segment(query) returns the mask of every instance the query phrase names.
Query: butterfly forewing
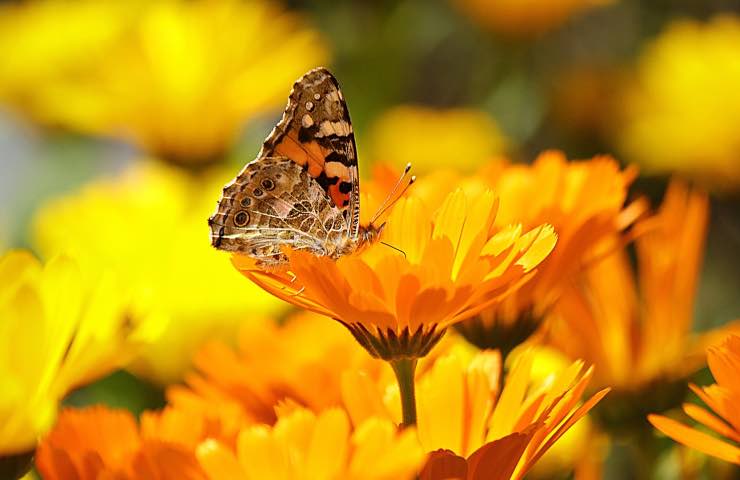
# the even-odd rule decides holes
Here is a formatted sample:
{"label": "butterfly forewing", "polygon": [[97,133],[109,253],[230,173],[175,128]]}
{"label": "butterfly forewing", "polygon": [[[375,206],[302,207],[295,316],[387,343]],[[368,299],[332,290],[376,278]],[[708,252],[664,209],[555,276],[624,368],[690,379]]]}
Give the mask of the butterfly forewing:
{"label": "butterfly forewing", "polygon": [[295,83],[282,118],[265,141],[256,159],[245,166],[236,178],[225,187],[216,212],[210,219],[212,244],[218,248],[249,254],[267,265],[284,263],[283,246],[311,251],[319,255],[339,256],[357,241],[359,226],[359,180],[355,142],[347,107],[336,80],[328,70],[319,67],[307,73]]}

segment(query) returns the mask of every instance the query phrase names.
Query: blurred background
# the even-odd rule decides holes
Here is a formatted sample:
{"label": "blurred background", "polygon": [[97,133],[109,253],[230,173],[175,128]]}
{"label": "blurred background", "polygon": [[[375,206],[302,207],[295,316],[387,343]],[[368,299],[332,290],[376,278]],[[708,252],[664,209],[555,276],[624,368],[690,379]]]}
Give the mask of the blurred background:
{"label": "blurred background", "polygon": [[[0,248],[30,247],[43,259],[62,249],[118,271],[137,300],[132,315],[162,317],[163,343],[140,359],[132,374],[120,372],[72,395],[73,405],[103,401],[137,411],[162,404],[161,385],[180,380],[197,345],[206,337],[229,336],[243,316],[280,315],[286,308],[246,283],[208,243],[206,221],[217,200],[221,185],[256,155],[263,140],[280,117],[293,81],[306,71],[321,64],[329,67],[340,81],[350,109],[359,151],[361,175],[368,176],[374,163],[413,164],[421,181],[427,171],[449,167],[471,172],[495,156],[529,164],[544,149],[559,149],[575,160],[605,153],[641,169],[632,193],[648,195],[657,205],[671,176],[679,176],[711,193],[711,220],[695,310],[695,330],[702,331],[738,318],[740,309],[740,5],[737,0],[553,0],[257,1],[34,0],[0,2]],[[618,451],[606,472],[609,478],[621,478]]]}

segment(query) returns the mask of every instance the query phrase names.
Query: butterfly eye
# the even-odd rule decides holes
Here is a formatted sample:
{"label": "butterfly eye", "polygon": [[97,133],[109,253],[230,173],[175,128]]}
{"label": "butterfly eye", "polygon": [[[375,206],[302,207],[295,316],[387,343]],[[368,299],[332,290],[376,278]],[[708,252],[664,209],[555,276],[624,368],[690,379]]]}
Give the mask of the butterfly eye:
{"label": "butterfly eye", "polygon": [[270,191],[274,189],[275,187],[275,183],[270,179],[263,179],[261,183],[262,186],[265,190]]}
{"label": "butterfly eye", "polygon": [[246,225],[249,221],[250,217],[248,213],[244,211],[239,211],[234,217],[234,223],[237,227],[241,227]]}
{"label": "butterfly eye", "polygon": [[245,197],[240,201],[240,205],[245,208],[247,208],[251,205],[252,201],[250,197]]}

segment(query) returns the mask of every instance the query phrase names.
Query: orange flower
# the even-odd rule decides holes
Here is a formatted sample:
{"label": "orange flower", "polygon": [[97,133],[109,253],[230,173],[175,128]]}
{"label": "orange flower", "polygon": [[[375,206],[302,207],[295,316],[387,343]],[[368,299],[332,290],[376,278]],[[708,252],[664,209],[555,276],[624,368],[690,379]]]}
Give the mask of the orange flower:
{"label": "orange flower", "polygon": [[740,336],[731,335],[721,345],[707,349],[707,363],[717,383],[701,389],[692,383],[691,388],[715,414],[699,406],[687,403],[683,405],[684,412],[693,419],[726,439],[719,439],[684,425],[669,418],[658,415],[649,415],[648,419],[657,429],[678,442],[712,456],[740,465],[740,428],[740,374]]}
{"label": "orange flower", "polygon": [[[240,335],[237,350],[222,342],[209,342],[195,356],[196,371],[186,376],[184,386],[176,385],[168,389],[167,398],[175,411],[206,419],[212,427],[211,436],[224,443],[233,444],[240,429],[257,423],[274,424],[277,418],[275,409],[287,404],[303,406],[315,412],[343,405],[344,378],[348,372],[360,371],[380,384],[389,385],[393,380],[393,373],[384,362],[369,357],[338,322],[330,322],[316,314],[305,312],[291,316],[279,326],[275,323],[260,320],[246,323]],[[425,357],[418,368],[425,372],[439,354],[459,345],[459,341],[451,336],[442,340],[432,355]]]}
{"label": "orange flower", "polygon": [[448,195],[440,207],[433,213],[414,197],[400,200],[387,220],[383,241],[394,247],[376,244],[360,254],[342,257],[337,261],[297,251],[289,253],[290,261],[289,272],[262,271],[247,257],[234,255],[233,264],[249,278],[269,292],[295,305],[336,319],[346,326],[360,343],[374,356],[387,359],[424,357],[439,339],[448,326],[467,318],[509,294],[531,275],[532,270],[548,255],[557,238],[550,226],[542,225],[527,232],[519,225],[513,225],[495,234],[491,234],[498,203],[490,190],[471,197],[458,190]]}
{"label": "orange flower", "polygon": [[[420,443],[425,451],[434,452],[421,478],[489,478],[495,472],[501,472],[502,478],[521,478],[554,443],[609,391],[604,389],[579,407],[582,394],[592,375],[592,369],[583,371],[583,362],[576,362],[557,375],[550,375],[543,381],[534,381],[532,372],[533,350],[519,357],[508,374],[503,389],[499,393],[499,377],[502,371],[499,352],[489,351],[474,353],[458,350],[437,360],[429,370],[417,378],[418,410],[417,426]],[[397,420],[397,396],[389,393],[384,384],[376,384],[360,372],[346,372],[344,380],[345,403],[354,424],[362,423],[366,418],[385,416]],[[467,475],[455,476],[446,468],[453,468],[454,472],[468,471]],[[441,472],[451,475],[446,477]]]}
{"label": "orange flower", "polygon": [[708,200],[704,193],[689,190],[683,183],[673,182],[669,187],[662,205],[657,214],[638,223],[636,227],[644,233],[636,241],[638,270],[634,273],[625,251],[617,251],[589,269],[577,286],[568,290],[556,307],[552,336],[556,345],[575,358],[582,358],[596,365],[598,384],[614,386],[618,389],[640,389],[661,376],[676,379],[697,369],[701,365],[700,357],[692,356],[697,350],[691,332],[696,284],[701,263],[708,211]]}
{"label": "orange flower", "polygon": [[329,409],[319,414],[303,409],[296,409],[282,414],[275,427],[255,426],[243,430],[240,434],[235,449],[231,449],[215,441],[204,442],[197,450],[197,455],[210,480],[243,480],[282,479],[286,480],[315,479],[392,480],[413,478],[424,458],[412,427],[398,433],[394,424],[386,420],[372,419],[353,429],[345,412],[338,409]]}
{"label": "orange flower", "polygon": [[[544,315],[558,297],[570,279],[602,254],[597,248],[607,238],[612,238],[632,223],[646,209],[643,201],[637,201],[625,207],[628,188],[636,175],[633,169],[620,170],[618,163],[609,157],[596,157],[587,161],[569,162],[561,152],[551,151],[540,155],[532,165],[513,165],[501,161],[491,162],[477,176],[457,181],[470,193],[489,187],[500,195],[501,207],[492,228],[499,231],[511,224],[521,224],[525,231],[544,223],[552,225],[559,238],[551,254],[537,266],[538,273],[529,282],[508,298],[458,326],[467,339],[482,348],[500,349],[505,353],[523,341],[538,328]],[[435,204],[439,202],[435,189],[423,184],[445,184],[451,181],[448,173],[439,173],[434,179],[420,183],[412,194],[421,196],[428,203]]]}
{"label": "orange flower", "polygon": [[274,408],[282,402],[290,401],[317,411],[339,405],[341,400],[340,385],[341,369],[359,368],[369,372],[376,372],[383,367],[382,363],[368,357],[339,324],[327,321],[315,314],[303,313],[290,317],[283,326],[262,320],[246,323],[240,334],[238,352],[221,342],[209,342],[196,355],[194,361],[198,373],[186,375],[186,386],[173,386],[167,391],[168,400],[177,408],[236,418],[231,412],[238,411],[240,421],[224,422],[226,438],[234,435],[234,428],[254,423],[274,423],[276,419]]}
{"label": "orange flower", "polygon": [[95,480],[106,478],[119,480],[149,478],[180,480],[201,480],[205,477],[193,454],[193,441],[202,434],[194,431],[200,424],[191,420],[187,422],[169,422],[169,428],[161,430],[162,434],[149,429],[155,424],[143,417],[141,429],[137,427],[135,419],[129,412],[121,410],[111,410],[104,407],[92,407],[81,410],[66,410],[62,412],[55,428],[39,445],[36,457],[36,465],[45,480]]}
{"label": "orange flower", "polygon": [[651,411],[663,411],[676,405],[685,394],[684,379],[703,365],[701,352],[708,343],[714,342],[719,330],[699,336],[691,333],[696,285],[701,264],[708,212],[708,199],[704,193],[690,190],[681,182],[671,182],[662,205],[655,215],[638,223],[635,227],[643,233],[636,239],[637,271],[633,270],[626,252],[618,251],[594,266],[563,297],[555,309],[549,335],[553,344],[574,358],[582,358],[596,366],[597,384],[613,386],[616,391],[599,410],[605,425],[621,430],[628,420],[644,423],[644,415]]}

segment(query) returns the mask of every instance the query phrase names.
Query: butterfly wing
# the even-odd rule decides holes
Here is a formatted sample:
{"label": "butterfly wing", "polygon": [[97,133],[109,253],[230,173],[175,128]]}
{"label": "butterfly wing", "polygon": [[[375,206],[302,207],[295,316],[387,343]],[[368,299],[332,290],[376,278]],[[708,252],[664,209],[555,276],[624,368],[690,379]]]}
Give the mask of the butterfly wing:
{"label": "butterfly wing", "polygon": [[225,187],[216,212],[209,220],[213,245],[221,249],[246,253],[266,263],[282,263],[285,259],[280,252],[283,244],[295,249],[306,249],[321,255],[333,255],[339,246],[357,238],[359,227],[359,180],[355,142],[347,107],[335,78],[326,69],[318,68],[309,72],[295,83],[282,118],[265,141],[256,160],[248,164],[232,182]]}

